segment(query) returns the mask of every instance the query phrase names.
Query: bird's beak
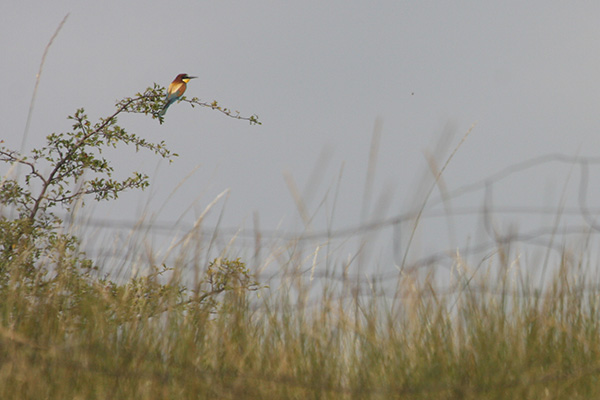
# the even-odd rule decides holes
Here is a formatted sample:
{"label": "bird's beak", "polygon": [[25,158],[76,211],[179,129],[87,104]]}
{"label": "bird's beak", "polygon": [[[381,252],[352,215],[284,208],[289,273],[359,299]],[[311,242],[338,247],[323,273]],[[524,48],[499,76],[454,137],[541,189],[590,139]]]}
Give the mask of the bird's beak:
{"label": "bird's beak", "polygon": [[185,78],[190,79],[194,79],[198,77],[194,76],[188,76]]}

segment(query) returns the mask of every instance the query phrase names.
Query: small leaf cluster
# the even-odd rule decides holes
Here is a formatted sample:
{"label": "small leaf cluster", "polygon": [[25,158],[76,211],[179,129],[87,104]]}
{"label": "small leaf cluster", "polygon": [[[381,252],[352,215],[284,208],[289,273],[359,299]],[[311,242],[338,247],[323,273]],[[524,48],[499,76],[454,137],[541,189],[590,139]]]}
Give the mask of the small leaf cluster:
{"label": "small leaf cluster", "polygon": [[262,125],[262,122],[259,121],[258,115],[254,114],[249,117],[242,117],[239,111],[234,111],[228,108],[220,106],[216,100],[209,103],[205,102],[201,102],[196,96],[188,101],[191,105],[193,107],[197,105],[205,107],[209,107],[214,110],[217,110],[230,117],[235,119],[246,120],[252,125]]}
{"label": "small leaf cluster", "polygon": [[234,296],[251,291],[256,291],[268,287],[260,284],[254,277],[244,262],[237,258],[233,260],[225,258],[217,258],[210,262],[203,278],[196,286],[195,295],[192,300],[197,303],[201,303],[212,310],[216,309],[219,305],[218,296],[226,293]]}

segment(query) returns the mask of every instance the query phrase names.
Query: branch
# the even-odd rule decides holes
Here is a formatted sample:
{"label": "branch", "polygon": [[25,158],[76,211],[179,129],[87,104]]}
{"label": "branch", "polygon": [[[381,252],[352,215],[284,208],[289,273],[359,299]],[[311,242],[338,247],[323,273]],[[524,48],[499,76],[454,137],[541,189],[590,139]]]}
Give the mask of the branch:
{"label": "branch", "polygon": [[[167,89],[155,83],[152,88],[147,88],[144,93],[138,93],[136,99],[124,99],[127,100],[133,100],[124,111],[130,113],[138,113],[151,114],[153,118],[157,118],[162,125],[164,118],[158,115],[159,110],[163,107]],[[257,114],[248,117],[242,116],[239,111],[234,111],[228,108],[220,106],[216,100],[211,102],[202,102],[199,98],[195,97],[188,99],[184,96],[179,99],[179,102],[187,102],[193,107],[198,106],[210,108],[219,111],[229,117],[236,119],[249,121],[251,125],[262,125]]]}
{"label": "branch", "polygon": [[245,117],[241,116],[239,111],[233,111],[229,108],[221,107],[215,99],[210,103],[202,102],[196,97],[189,100],[183,97],[182,101],[185,101],[191,104],[192,107],[195,107],[196,105],[204,107],[208,107],[214,110],[218,110],[227,116],[236,119],[249,121],[251,125],[262,125],[258,118],[258,115],[254,114],[249,117]]}

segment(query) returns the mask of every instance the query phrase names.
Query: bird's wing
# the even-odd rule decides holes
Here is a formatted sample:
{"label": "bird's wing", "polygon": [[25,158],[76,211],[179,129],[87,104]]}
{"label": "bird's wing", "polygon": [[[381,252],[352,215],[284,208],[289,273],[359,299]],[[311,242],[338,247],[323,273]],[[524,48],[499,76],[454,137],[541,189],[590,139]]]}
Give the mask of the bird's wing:
{"label": "bird's wing", "polygon": [[167,99],[178,98],[182,96],[185,91],[186,87],[185,83],[181,82],[176,82],[178,83],[173,82],[175,83],[171,83],[168,89],[168,95]]}

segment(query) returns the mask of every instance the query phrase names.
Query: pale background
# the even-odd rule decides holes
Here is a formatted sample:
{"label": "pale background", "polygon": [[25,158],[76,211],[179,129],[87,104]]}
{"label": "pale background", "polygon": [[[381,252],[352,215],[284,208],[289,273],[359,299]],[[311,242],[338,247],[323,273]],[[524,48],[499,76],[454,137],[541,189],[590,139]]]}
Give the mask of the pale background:
{"label": "pale background", "polygon": [[[257,214],[261,230],[290,233],[306,231],[284,176],[292,176],[311,214],[316,213],[309,230],[350,228],[417,209],[432,182],[426,155],[435,155],[439,168],[472,125],[477,124],[448,166],[442,179],[449,191],[481,181],[512,165],[547,154],[595,157],[600,147],[600,3],[552,1],[454,2],[432,1],[315,1],[287,2],[177,1],[173,2],[121,1],[3,1],[0,7],[0,83],[4,94],[0,99],[1,137],[10,148],[20,147],[41,56],[53,32],[68,12],[69,18],[50,49],[42,75],[26,147],[40,146],[46,134],[70,129],[66,117],[82,106],[93,119],[111,114],[116,99],[133,95],[156,82],[166,87],[179,72],[200,76],[189,84],[187,95],[222,104],[245,115],[258,114],[264,125],[255,127],[212,111],[175,103],[168,111],[164,125],[141,115],[122,116],[119,123],[130,131],[154,141],[164,140],[180,157],[170,165],[144,153],[119,155],[115,169],[143,170],[152,176],[149,191],[124,195],[115,202],[94,207],[93,218],[135,223],[143,214],[171,227],[177,219],[189,225],[220,192],[230,189],[226,203],[221,201],[204,224],[208,229],[216,224],[222,209],[220,227],[252,230]],[[497,216],[498,229],[525,232],[555,226],[556,213],[534,214],[535,208],[578,207],[580,169],[568,163],[548,162],[506,177],[493,187],[493,206],[499,210],[508,206],[528,207],[525,214],[508,213]],[[478,241],[487,234],[475,216],[453,212],[452,218],[424,218],[415,251],[416,258]],[[386,272],[395,268],[388,260],[398,237],[387,228],[378,238],[377,267]],[[450,206],[457,210],[480,211],[485,198],[482,185],[477,192],[453,198]],[[381,123],[379,148],[374,178],[367,185],[369,151],[377,120]],[[600,198],[597,167],[591,165],[587,202],[593,208]],[[588,224],[576,211],[563,224],[584,229]],[[197,167],[196,172],[173,193],[186,176]],[[439,193],[436,189],[431,197],[432,207]],[[402,226],[404,241],[410,227]]]}

